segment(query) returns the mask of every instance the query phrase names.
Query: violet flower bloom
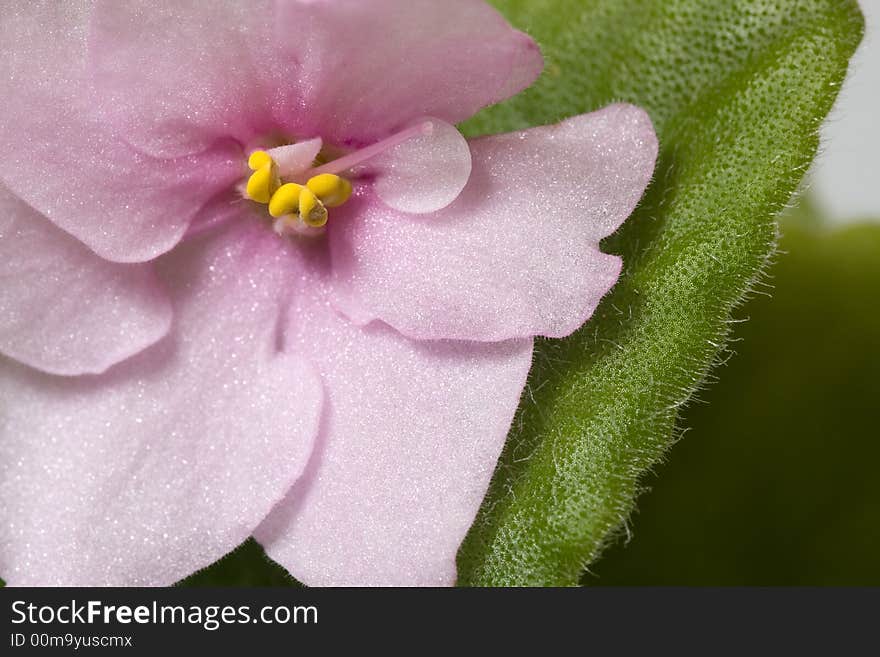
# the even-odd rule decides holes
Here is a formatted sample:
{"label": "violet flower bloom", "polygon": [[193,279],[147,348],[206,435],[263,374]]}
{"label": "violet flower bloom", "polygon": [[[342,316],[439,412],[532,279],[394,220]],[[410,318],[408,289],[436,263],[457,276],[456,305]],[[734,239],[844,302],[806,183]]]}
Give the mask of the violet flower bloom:
{"label": "violet flower bloom", "polygon": [[651,176],[658,144],[646,113],[622,103],[548,127],[466,141],[451,125],[526,88],[543,68],[537,45],[477,0],[294,0],[271,2],[6,2],[0,12],[0,534],[0,575],[13,585],[167,585],[218,559],[252,534],[273,558],[306,584],[449,584],[455,581],[455,553],[481,502],[526,381],[534,336],[565,336],[583,324],[618,277],[621,261],[597,247],[631,213]]}

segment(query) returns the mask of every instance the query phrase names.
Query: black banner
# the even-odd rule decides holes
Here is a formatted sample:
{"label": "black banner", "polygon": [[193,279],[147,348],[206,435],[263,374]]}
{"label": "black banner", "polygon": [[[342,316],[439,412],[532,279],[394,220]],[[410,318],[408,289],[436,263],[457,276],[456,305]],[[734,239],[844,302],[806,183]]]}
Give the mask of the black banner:
{"label": "black banner", "polygon": [[880,589],[416,589],[18,589],[1,589],[4,655],[44,653],[156,655],[160,651],[194,650],[201,654],[220,653],[322,650],[350,647],[397,648],[415,654],[446,648],[470,653],[474,649],[531,651],[589,652],[600,649],[626,654],[662,649],[712,654],[729,649],[755,654],[802,649],[840,654],[877,654],[876,621],[880,604]]}

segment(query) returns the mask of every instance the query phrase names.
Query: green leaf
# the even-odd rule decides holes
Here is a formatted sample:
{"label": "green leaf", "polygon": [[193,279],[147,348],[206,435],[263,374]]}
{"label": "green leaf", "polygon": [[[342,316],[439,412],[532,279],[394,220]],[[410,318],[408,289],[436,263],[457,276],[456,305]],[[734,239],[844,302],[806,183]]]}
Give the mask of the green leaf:
{"label": "green leaf", "polygon": [[248,539],[237,548],[213,564],[177,583],[177,586],[188,587],[221,586],[255,586],[298,587],[302,585],[289,575],[285,569],[267,557],[262,547],[252,539]]}
{"label": "green leaf", "polygon": [[880,585],[880,479],[876,475],[880,446],[877,436],[877,401],[880,396],[880,307],[873,302],[880,287],[880,223],[829,230],[818,225],[806,226],[801,213],[783,223],[782,251],[772,269],[773,297],[758,296],[743,309],[750,319],[736,328],[735,356],[721,372],[721,381],[685,412],[688,435],[659,473],[650,495],[641,501],[634,536],[627,546],[614,546],[586,579],[602,585]]}
{"label": "green leaf", "polygon": [[864,28],[857,4],[841,0],[499,0],[495,3],[513,24],[530,32],[542,46],[548,67],[537,85],[509,103],[487,110],[464,126],[470,135],[548,123],[622,99],[648,109],[660,138],[661,151],[654,182],[636,213],[604,247],[625,257],[625,273],[589,323],[566,341],[540,341],[526,394],[484,505],[459,554],[459,583],[475,585],[573,585],[628,517],[643,474],[658,462],[671,443],[678,410],[704,381],[727,336],[730,314],[753,284],[775,248],[775,215],[790,198],[816,151],[818,126],[829,110]]}

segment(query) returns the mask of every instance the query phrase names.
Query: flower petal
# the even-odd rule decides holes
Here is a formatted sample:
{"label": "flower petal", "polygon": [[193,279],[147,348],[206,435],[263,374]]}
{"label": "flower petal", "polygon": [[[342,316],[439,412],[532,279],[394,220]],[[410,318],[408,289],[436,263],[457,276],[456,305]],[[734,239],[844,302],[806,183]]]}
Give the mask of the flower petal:
{"label": "flower petal", "polygon": [[456,580],[455,554],[479,507],[501,450],[527,376],[531,358],[531,340],[489,344],[458,342],[412,342],[380,322],[360,329],[315,303],[291,309],[299,334],[295,339],[317,361],[325,388],[326,401],[320,436],[306,472],[255,534],[269,555],[308,585],[450,585]]}
{"label": "flower petal", "polygon": [[318,138],[313,138],[308,140],[269,149],[268,153],[277,164],[279,175],[284,178],[291,179],[299,177],[312,166],[322,147],[322,140]]}
{"label": "flower petal", "polygon": [[99,373],[154,343],[167,333],[172,319],[171,306],[150,265],[121,265],[102,260],[74,238],[60,230],[0,185],[0,352],[38,369],[60,375]]}
{"label": "flower petal", "polygon": [[640,109],[626,105],[613,105],[597,112],[568,119],[560,124],[471,141],[473,169],[468,185],[455,202],[437,214],[423,217],[396,213],[375,199],[357,198],[335,215],[330,234],[339,305],[352,319],[364,323],[378,317],[410,337],[421,339],[455,338],[493,341],[536,335],[556,337],[571,333],[590,317],[599,301],[619,277],[620,258],[599,252],[599,240],[613,232],[633,210],[652,175],[658,145],[648,116]]}
{"label": "flower petal", "polygon": [[337,0],[332,2],[302,0],[279,3],[275,22],[277,42],[291,60],[297,61],[296,80],[304,92],[305,122],[298,127],[305,135],[321,135],[327,144],[362,145],[381,138],[420,116],[434,116],[453,124],[472,116],[478,110],[514,95],[535,81],[544,64],[536,44],[526,35],[513,29],[496,10],[481,0],[371,0]]}
{"label": "flower petal", "polygon": [[150,157],[128,146],[98,105],[99,95],[86,74],[86,40],[89,3],[28,2],[5,6],[0,27],[0,97],[4,98],[0,111],[0,177],[14,193],[66,231],[71,233],[106,259],[127,262],[149,260],[177,244],[192,217],[206,199],[244,175],[240,147],[223,143],[195,157],[161,160]]}
{"label": "flower petal", "polygon": [[217,559],[242,542],[295,481],[307,461],[319,425],[321,386],[314,370],[295,354],[278,350],[275,332],[280,309],[287,297],[287,279],[298,274],[287,253],[279,252],[280,240],[263,227],[248,232],[249,223],[183,245],[160,263],[161,274],[176,292],[174,332],[155,346],[98,377],[57,378],[0,359],[0,575],[12,585],[168,585]]}
{"label": "flower petal", "polygon": [[272,3],[267,0],[240,2],[195,2],[191,0],[135,1],[97,0],[89,36],[89,69],[100,91],[103,112],[135,146],[155,156],[180,156],[204,150],[221,137],[233,137],[245,144],[278,128],[269,121],[277,97],[296,92],[295,76],[290,76],[292,63],[278,56],[272,46]]}
{"label": "flower petal", "polygon": [[254,1],[246,3],[147,2],[127,3],[99,0],[91,32],[90,63],[95,82],[101,90],[103,113],[140,148],[153,155],[176,156],[201,151],[221,136],[231,136],[245,144],[276,129],[300,138],[319,136],[336,145],[363,145],[383,137],[420,115],[433,115],[453,124],[524,89],[539,75],[544,61],[531,38],[511,28],[497,12],[481,0],[392,0],[316,2],[312,0]]}
{"label": "flower petal", "polygon": [[374,188],[377,195],[391,208],[404,212],[420,214],[435,212],[447,206],[457,198],[467,183],[472,166],[469,144],[454,126],[437,119],[428,118],[417,121],[414,127],[419,128],[421,133],[368,160],[363,169],[375,177]]}

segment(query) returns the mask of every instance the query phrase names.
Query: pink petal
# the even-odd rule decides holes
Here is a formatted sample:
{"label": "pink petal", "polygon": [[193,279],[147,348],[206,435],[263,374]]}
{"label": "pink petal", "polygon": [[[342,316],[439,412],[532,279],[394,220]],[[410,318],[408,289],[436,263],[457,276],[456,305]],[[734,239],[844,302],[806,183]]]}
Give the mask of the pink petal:
{"label": "pink petal", "polygon": [[312,166],[322,147],[322,141],[319,137],[273,148],[267,151],[276,163],[278,167],[279,175],[287,179],[292,179],[297,177]]}
{"label": "pink petal", "polygon": [[325,414],[315,452],[303,477],[255,533],[270,557],[287,567],[294,576],[309,585],[447,585],[455,582],[455,554],[481,503],[506,436],[532,359],[530,339],[496,344],[457,342],[417,343],[378,323],[358,329],[314,301],[301,300],[291,313],[295,324],[293,340],[318,363],[326,393]]}
{"label": "pink petal", "polygon": [[101,95],[90,83],[86,70],[86,25],[89,6],[75,3],[16,3],[4,10],[0,28],[0,97],[4,98],[0,111],[0,178],[19,197],[107,259],[127,262],[148,260],[170,249],[182,236],[193,214],[219,189],[231,185],[244,175],[242,155],[238,147],[223,143],[197,157],[162,160],[149,157],[129,146],[96,104]]}
{"label": "pink petal", "polygon": [[101,372],[151,345],[167,333],[172,319],[171,306],[150,265],[121,265],[102,260],[74,238],[58,229],[0,185],[0,344],[0,352],[31,366],[53,374],[70,375]]}
{"label": "pink petal", "polygon": [[535,335],[558,337],[571,333],[590,317],[599,301],[615,282],[621,267],[620,258],[599,252],[599,240],[613,232],[633,210],[651,177],[658,145],[648,115],[630,105],[613,105],[597,112],[568,119],[561,124],[471,141],[473,169],[468,185],[456,201],[439,213],[426,217],[396,213],[374,198],[356,199],[334,214],[330,235],[338,291],[337,304],[352,318],[363,323],[378,317],[412,338],[424,339],[456,338],[493,341]]}
{"label": "pink petal", "polygon": [[276,331],[280,308],[288,298],[287,280],[299,276],[299,268],[270,231],[245,222],[210,238],[187,243],[160,264],[161,272],[174,292],[175,327],[167,339],[102,376],[67,379],[47,376],[0,358],[0,576],[13,585],[167,585],[214,561],[244,540],[291,486],[307,462],[319,424],[321,385],[313,369],[294,354],[278,350]]}
{"label": "pink petal", "polygon": [[407,140],[368,161],[365,166],[366,170],[376,177],[374,185],[375,193],[389,206],[402,212],[421,214],[435,212],[447,206],[457,198],[467,183],[472,167],[470,150],[467,142],[454,126],[437,119],[424,119],[416,122],[416,127],[422,127],[422,133]]}
{"label": "pink petal", "polygon": [[269,121],[276,98],[296,91],[295,63],[278,56],[273,45],[273,3],[266,0],[249,0],[245,2],[196,2],[179,0],[119,2],[112,0],[97,0],[89,36],[89,64],[96,84],[102,91],[102,110],[129,140],[147,153],[163,156],[178,156],[204,150],[219,138],[233,137],[245,144],[278,128]]}
{"label": "pink petal", "polygon": [[363,145],[383,137],[419,116],[434,116],[453,124],[472,116],[477,110],[505,99],[530,85],[542,70],[543,62],[538,48],[528,36],[513,29],[498,12],[481,0],[371,0],[345,0],[327,1],[301,0],[281,3],[275,21],[277,43],[291,59],[300,62],[294,76],[304,93],[305,121],[298,127],[306,134],[322,135],[326,143]]}
{"label": "pink petal", "polygon": [[454,124],[480,109],[517,93],[536,79],[544,63],[532,39],[510,27],[495,10],[478,0],[392,0],[315,2],[311,0],[287,0],[273,4],[262,0],[244,3],[116,2],[99,0],[91,30],[90,68],[101,91],[103,113],[146,153],[168,156],[201,151],[220,137],[231,136],[245,144],[276,129],[299,138],[318,136],[338,145],[362,145],[381,138],[420,115],[434,115]]}

